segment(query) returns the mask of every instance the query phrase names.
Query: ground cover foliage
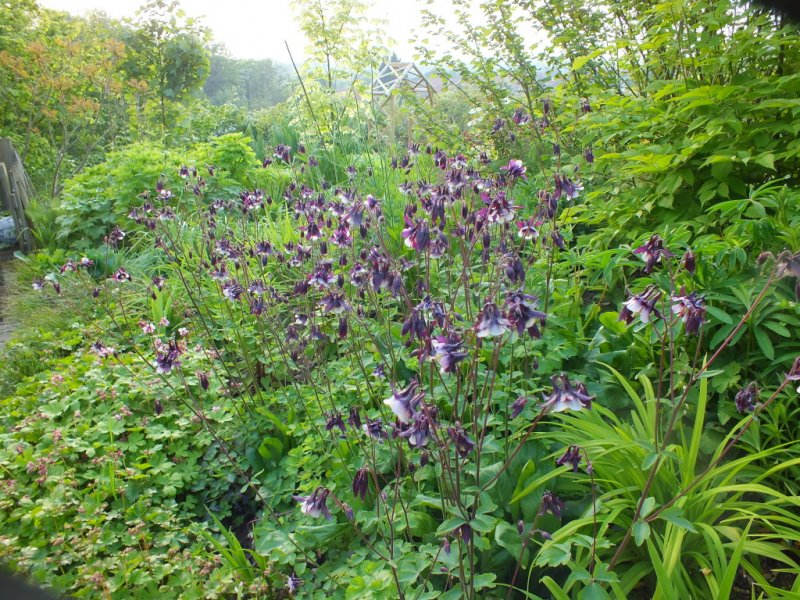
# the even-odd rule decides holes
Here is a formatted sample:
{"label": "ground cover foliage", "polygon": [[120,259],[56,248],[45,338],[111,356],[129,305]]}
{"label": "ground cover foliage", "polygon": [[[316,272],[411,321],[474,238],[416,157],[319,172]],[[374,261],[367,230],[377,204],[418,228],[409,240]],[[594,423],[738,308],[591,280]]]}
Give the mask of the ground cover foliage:
{"label": "ground cover foliage", "polygon": [[[65,183],[59,207],[38,219],[44,251],[20,261],[16,305],[31,321],[4,350],[0,376],[3,410],[0,528],[3,561],[34,579],[77,597],[534,598],[791,598],[800,593],[798,429],[800,242],[798,235],[798,47],[795,32],[777,17],[743,3],[667,3],[485,3],[481,25],[457,2],[454,21],[469,34],[450,37],[460,52],[437,57],[454,95],[470,106],[469,123],[407,98],[408,120],[418,137],[396,145],[380,114],[363,105],[343,39],[309,19],[305,25],[333,51],[301,75],[304,84],[269,125],[272,145],[234,133],[188,145],[130,144]],[[538,57],[526,47],[519,16],[537,22],[550,37]],[[350,93],[338,91],[336,80],[352,81]],[[339,19],[354,7],[341,2]]]}

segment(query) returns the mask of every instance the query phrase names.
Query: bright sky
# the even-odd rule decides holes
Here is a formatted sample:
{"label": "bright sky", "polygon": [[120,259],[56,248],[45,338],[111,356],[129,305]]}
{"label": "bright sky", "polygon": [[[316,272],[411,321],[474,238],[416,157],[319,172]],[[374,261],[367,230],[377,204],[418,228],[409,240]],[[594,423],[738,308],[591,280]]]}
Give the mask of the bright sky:
{"label": "bright sky", "polygon": [[[203,17],[202,22],[212,30],[215,41],[223,43],[235,58],[271,58],[283,63],[289,62],[284,42],[288,42],[295,59],[303,61],[306,42],[295,21],[290,0],[183,0],[181,4],[188,16]],[[403,60],[413,59],[413,44],[408,41],[420,20],[421,9],[426,5],[447,7],[447,0],[374,0],[372,16],[386,20],[385,28],[394,42],[393,47]],[[39,4],[45,7],[77,14],[92,10],[101,10],[113,18],[132,17],[144,0],[39,0]]]}

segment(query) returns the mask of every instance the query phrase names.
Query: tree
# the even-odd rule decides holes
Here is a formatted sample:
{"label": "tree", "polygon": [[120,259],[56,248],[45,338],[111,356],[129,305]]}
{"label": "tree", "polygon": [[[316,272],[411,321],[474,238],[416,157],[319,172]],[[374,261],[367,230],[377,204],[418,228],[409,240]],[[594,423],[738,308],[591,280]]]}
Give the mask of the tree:
{"label": "tree", "polygon": [[246,60],[233,58],[219,53],[211,55],[210,74],[205,83],[203,90],[211,103],[218,106],[227,103],[253,110],[269,107],[284,101],[288,96],[288,72],[270,59],[254,60]]}
{"label": "tree", "polygon": [[136,106],[138,115],[147,124],[148,103],[155,102],[162,137],[166,139],[170,123],[179,103],[201,88],[209,73],[210,68],[209,53],[206,46],[210,38],[209,30],[193,18],[187,17],[177,1],[151,0],[138,10],[136,18],[129,23],[130,29],[125,32],[126,56],[124,66],[131,77],[139,82]]}
{"label": "tree", "polygon": [[17,39],[4,38],[3,46],[8,49],[0,50],[0,105],[3,110],[2,130],[19,144],[23,161],[27,160],[34,145],[43,155],[42,160],[47,164],[49,193],[54,196],[58,193],[63,172],[67,169],[69,175],[79,172],[94,155],[127,127],[123,98],[126,83],[120,69],[123,47],[115,38],[110,22],[99,17],[89,20],[72,17],[65,13],[43,10],[30,3],[16,3],[16,21],[24,28],[16,31]]}

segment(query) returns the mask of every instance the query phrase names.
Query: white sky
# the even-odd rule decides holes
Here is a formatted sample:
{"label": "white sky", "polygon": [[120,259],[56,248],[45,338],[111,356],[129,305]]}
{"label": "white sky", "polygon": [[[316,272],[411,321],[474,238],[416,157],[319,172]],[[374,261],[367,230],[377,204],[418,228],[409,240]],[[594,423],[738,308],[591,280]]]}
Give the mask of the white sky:
{"label": "white sky", "polygon": [[[235,58],[270,58],[282,63],[289,63],[284,41],[288,42],[296,61],[303,61],[306,42],[294,19],[291,0],[182,0],[181,5],[189,17],[204,17],[201,22],[212,30],[215,41],[223,43]],[[447,0],[373,0],[374,6],[371,16],[386,20],[385,29],[394,42],[392,46],[404,61],[414,58],[413,43],[408,42],[420,20],[421,11],[426,5],[434,8],[447,6]],[[45,7],[77,14],[92,10],[101,10],[113,18],[132,17],[144,0],[39,0],[39,4]]]}

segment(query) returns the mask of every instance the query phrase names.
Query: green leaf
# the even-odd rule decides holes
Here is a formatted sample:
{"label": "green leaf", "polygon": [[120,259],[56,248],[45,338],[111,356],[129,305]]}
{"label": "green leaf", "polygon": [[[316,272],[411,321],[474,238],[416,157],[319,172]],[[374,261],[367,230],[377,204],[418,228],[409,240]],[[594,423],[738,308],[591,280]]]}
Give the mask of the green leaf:
{"label": "green leaf", "polygon": [[437,536],[441,536],[445,534],[449,533],[467,522],[462,517],[451,517],[442,522],[438,528],[436,534]]}
{"label": "green leaf", "polygon": [[495,526],[496,518],[485,514],[478,514],[469,522],[472,529],[480,533],[486,533],[492,530]]}
{"label": "green leaf", "polygon": [[495,587],[496,573],[481,573],[473,577],[473,581],[474,589],[478,590]]}
{"label": "green leaf", "polygon": [[718,597],[723,598],[729,598],[730,596],[734,582],[748,536],[751,523],[748,523],[747,527],[741,533],[740,538],[726,567],[725,572],[721,580]]}
{"label": "green leaf", "polygon": [[683,511],[681,507],[672,506],[659,514],[658,518],[663,519],[676,526],[677,527],[687,530],[693,533],[697,533],[696,529],[692,523],[683,517]]}
{"label": "green leaf", "polygon": [[495,531],[495,540],[497,544],[509,552],[510,555],[516,559],[522,551],[522,539],[516,527],[504,521],[502,521],[497,524]]}
{"label": "green leaf", "polygon": [[258,449],[258,453],[265,462],[266,463],[275,463],[281,458],[284,449],[282,443],[278,438],[272,437],[265,437],[262,441]]}
{"label": "green leaf", "polygon": [[573,62],[572,69],[574,71],[578,71],[590,61],[599,56],[603,53],[604,49],[598,49],[593,52],[589,55],[577,57]]}
{"label": "green leaf", "polygon": [[608,311],[600,314],[598,318],[599,321],[605,328],[620,334],[627,332],[627,326],[624,322],[619,320],[619,313],[614,311]]}
{"label": "green leaf", "polygon": [[775,158],[774,154],[770,153],[766,153],[760,155],[753,158],[753,162],[766,168],[771,170],[775,170],[774,162]]}
{"label": "green leaf", "polygon": [[541,476],[529,484],[521,491],[514,496],[511,500],[511,504],[518,502],[530,494],[550,480],[556,477],[567,470],[569,468],[565,466],[553,470]]}
{"label": "green leaf", "polygon": [[549,576],[546,576],[541,579],[541,582],[545,585],[552,595],[554,600],[570,600],[569,595],[565,593],[559,584]]}
{"label": "green leaf", "polygon": [[540,551],[536,559],[536,564],[550,566],[554,567],[567,564],[571,559],[571,545],[568,543],[547,543]]}
{"label": "green leaf", "polygon": [[659,456],[657,452],[650,452],[643,460],[640,468],[644,471],[648,471],[655,463]]}
{"label": "green leaf", "polygon": [[642,507],[640,513],[640,517],[643,518],[650,514],[656,506],[656,500],[653,496],[646,498],[644,502],[642,503]]}
{"label": "green leaf", "polygon": [[768,334],[764,330],[757,326],[754,331],[756,340],[760,349],[767,359],[772,360],[775,356],[774,348]]}
{"label": "green leaf", "polygon": [[641,546],[644,541],[650,536],[651,530],[649,524],[644,521],[640,520],[635,523],[632,530],[636,545]]}
{"label": "green leaf", "polygon": [[579,600],[606,600],[610,598],[609,594],[604,589],[601,584],[595,582],[585,587],[578,595]]}

